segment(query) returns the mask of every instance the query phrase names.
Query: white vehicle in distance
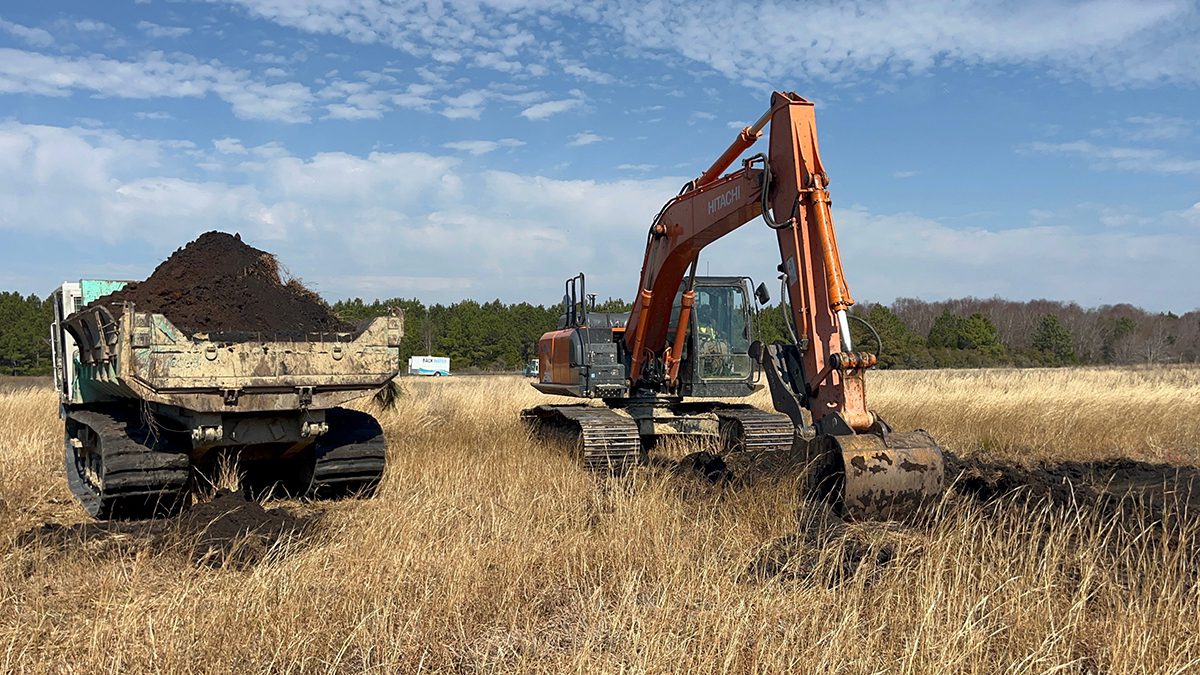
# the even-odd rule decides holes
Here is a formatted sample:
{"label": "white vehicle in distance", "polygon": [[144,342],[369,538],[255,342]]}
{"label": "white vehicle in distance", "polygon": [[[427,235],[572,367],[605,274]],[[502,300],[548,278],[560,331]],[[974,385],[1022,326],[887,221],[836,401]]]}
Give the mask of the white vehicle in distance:
{"label": "white vehicle in distance", "polygon": [[408,375],[439,376],[448,376],[450,373],[450,361],[449,357],[426,356],[411,356],[409,360],[408,369]]}

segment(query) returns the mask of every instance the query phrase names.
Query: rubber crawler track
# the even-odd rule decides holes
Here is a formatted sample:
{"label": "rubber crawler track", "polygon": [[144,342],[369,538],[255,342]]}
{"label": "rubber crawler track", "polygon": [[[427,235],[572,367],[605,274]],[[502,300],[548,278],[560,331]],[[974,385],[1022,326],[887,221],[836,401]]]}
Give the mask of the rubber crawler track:
{"label": "rubber crawler track", "polygon": [[767,412],[749,405],[726,405],[714,409],[714,413],[718,416],[723,443],[723,452],[767,452],[787,450],[792,447],[795,429],[790,419],[785,415]]}
{"label": "rubber crawler track", "polygon": [[550,432],[566,433],[579,439],[581,446],[580,460],[584,467],[590,470],[620,475],[633,468],[641,458],[641,440],[637,425],[632,419],[622,416],[607,408],[579,405],[542,405],[522,411],[522,416],[536,433],[543,434]]}
{"label": "rubber crawler track", "polygon": [[308,495],[312,499],[334,499],[352,496],[371,496],[382,479],[386,464],[386,442],[382,428],[377,420],[369,414],[345,408],[332,408],[325,413],[330,430],[316,441],[316,462]]}
{"label": "rubber crawler track", "polygon": [[[187,454],[172,446],[166,436],[154,436],[134,411],[113,409],[109,410],[72,410],[67,415],[65,441],[65,467],[70,489],[89,514],[100,519],[140,519],[177,513],[186,503],[189,487],[189,459]],[[87,454],[76,450],[71,440],[82,437],[100,457],[98,462],[92,461],[93,474],[91,478],[81,469]]]}

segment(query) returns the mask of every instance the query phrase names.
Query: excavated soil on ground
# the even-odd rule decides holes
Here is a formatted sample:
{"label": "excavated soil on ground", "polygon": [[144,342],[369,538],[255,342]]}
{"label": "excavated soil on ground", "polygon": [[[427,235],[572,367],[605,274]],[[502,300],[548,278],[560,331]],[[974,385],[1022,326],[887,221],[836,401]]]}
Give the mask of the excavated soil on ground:
{"label": "excavated soil on ground", "polygon": [[268,339],[302,339],[311,333],[349,331],[352,327],[338,319],[323,300],[295,279],[283,282],[275,256],[241,242],[240,236],[215,231],[206,233],[175,252],[144,281],[129,284],[124,289],[96,300],[93,305],[104,305],[119,316],[122,302],[133,302],[138,311],[161,313],[186,334],[202,333],[233,338],[239,334],[259,334]]}
{"label": "excavated soil on ground", "polygon": [[[1135,513],[1155,519],[1174,513],[1200,513],[1200,467],[1147,463],[1124,458],[1099,461],[1047,463],[1025,466],[1012,462],[974,457],[961,457],[947,451],[944,455],[946,489],[956,496],[984,504],[1007,502],[1039,502],[1059,510],[1074,508],[1093,509],[1113,515],[1127,516]],[[799,478],[805,470],[806,456],[802,450],[787,450],[771,453],[740,453],[721,458],[706,452],[693,453],[676,462],[668,462],[676,473],[723,485],[748,486],[766,480],[787,480]]]}
{"label": "excavated soil on ground", "polygon": [[[1110,528],[1108,543],[1116,552],[1150,536],[1151,545],[1181,550],[1200,559],[1200,530],[1192,522],[1200,509],[1200,467],[1156,464],[1120,459],[1090,462],[1065,462],[1028,466],[973,457],[963,458],[949,452],[944,453],[947,499],[978,506],[986,517],[1002,515],[1013,505],[1045,509],[1050,519],[1038,521],[1048,529],[1059,515]],[[823,507],[808,511],[814,521],[802,523],[798,532],[769,541],[753,555],[745,574],[749,580],[788,579],[835,586],[851,578],[865,579],[868,584],[882,571],[921,554],[923,538],[936,523],[935,510],[924,513],[905,523],[846,523]],[[806,458],[801,450],[756,454],[744,453],[721,458],[706,452],[693,453],[676,462],[659,458],[658,466],[681,478],[684,498],[699,490],[748,488],[765,481],[793,480],[801,490]],[[1046,536],[1048,532],[1033,528],[1028,536]]]}
{"label": "excavated soil on ground", "polygon": [[176,518],[135,521],[86,522],[69,525],[51,522],[32,529],[17,538],[18,545],[44,545],[58,551],[84,549],[99,557],[118,557],[132,555],[141,550],[181,553],[198,565],[244,568],[262,562],[273,549],[283,553],[279,547],[303,541],[303,536],[316,521],[316,515],[301,513],[284,507],[266,508],[256,502],[247,500],[240,494],[223,490],[208,500],[197,504]]}
{"label": "excavated soil on ground", "polygon": [[1145,463],[1127,459],[1116,459],[1093,462],[1067,462],[1023,467],[1015,464],[975,458],[961,458],[946,452],[945,459],[945,479],[955,493],[986,503],[1002,500],[1027,500],[1045,503],[1060,510],[1074,507],[1095,509],[1116,516],[1143,515],[1156,520],[1173,514],[1200,513],[1200,467]]}

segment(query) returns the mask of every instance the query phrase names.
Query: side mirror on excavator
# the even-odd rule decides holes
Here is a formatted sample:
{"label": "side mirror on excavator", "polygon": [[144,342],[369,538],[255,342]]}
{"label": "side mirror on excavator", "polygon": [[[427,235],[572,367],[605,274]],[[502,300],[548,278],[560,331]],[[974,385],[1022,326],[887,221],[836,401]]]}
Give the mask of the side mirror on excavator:
{"label": "side mirror on excavator", "polygon": [[770,300],[770,295],[765,283],[760,283],[755,290],[754,296],[759,305],[766,305]]}

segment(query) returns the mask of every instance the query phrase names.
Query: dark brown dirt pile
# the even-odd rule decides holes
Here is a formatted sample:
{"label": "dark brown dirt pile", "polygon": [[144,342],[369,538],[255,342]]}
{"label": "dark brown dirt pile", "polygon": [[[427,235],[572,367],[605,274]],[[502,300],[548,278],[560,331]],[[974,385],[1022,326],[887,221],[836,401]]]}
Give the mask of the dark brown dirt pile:
{"label": "dark brown dirt pile", "polygon": [[223,490],[207,501],[196,504],[177,518],[133,521],[86,522],[68,525],[52,522],[33,528],[18,537],[16,543],[23,546],[42,545],[64,553],[82,548],[97,557],[129,557],[143,550],[184,556],[199,566],[246,568],[262,562],[277,546],[301,542],[316,520],[316,515],[306,515],[281,507],[267,509],[256,502],[246,500],[241,494]]}
{"label": "dark brown dirt pile", "polygon": [[119,314],[121,302],[133,302],[138,310],[164,314],[177,328],[190,335],[197,333],[233,335],[260,334],[267,339],[302,339],[310,333],[349,331],[352,327],[338,319],[323,300],[295,279],[283,282],[278,263],[273,255],[245,244],[238,236],[212,230],[177,250],[144,281],[130,284],[120,291],[98,299],[93,305],[102,305]]}
{"label": "dark brown dirt pile", "polygon": [[1041,502],[1060,509],[1077,507],[1096,510],[1116,516],[1126,516],[1138,513],[1156,519],[1166,514],[1200,513],[1200,468],[1140,462],[1128,459],[1118,459],[1090,462],[1067,462],[1024,467],[1012,463],[974,458],[961,458],[946,452],[945,459],[945,479],[955,493],[986,503],[1009,500]]}
{"label": "dark brown dirt pile", "polygon": [[277,543],[304,532],[310,520],[283,508],[266,509],[257,502],[247,500],[241,494],[222,489],[209,501],[195,505],[183,514],[180,525],[181,543],[191,548],[192,558],[202,564],[220,565],[228,561],[240,565],[252,564],[262,560]]}

